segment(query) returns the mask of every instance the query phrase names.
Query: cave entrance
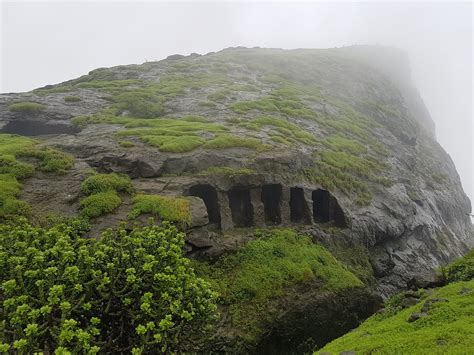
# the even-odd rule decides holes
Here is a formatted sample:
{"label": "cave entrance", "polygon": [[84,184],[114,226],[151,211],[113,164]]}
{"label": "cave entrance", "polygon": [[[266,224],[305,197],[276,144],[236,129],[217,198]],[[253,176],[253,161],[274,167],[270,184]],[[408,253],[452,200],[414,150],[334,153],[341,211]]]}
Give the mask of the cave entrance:
{"label": "cave entrance", "polygon": [[207,184],[198,185],[192,186],[189,190],[189,195],[201,198],[203,200],[206,207],[210,224],[214,224],[220,227],[221,219],[219,207],[218,203],[217,190],[212,186]]}
{"label": "cave entrance", "polygon": [[281,223],[281,208],[282,190],[282,186],[279,184],[269,184],[262,187],[261,199],[264,205],[265,224],[270,225],[276,225]]}
{"label": "cave entrance", "polygon": [[235,227],[251,227],[253,224],[253,208],[251,202],[251,194],[249,189],[241,188],[234,188],[228,191],[229,205],[231,210],[232,220]]}
{"label": "cave entrance", "polygon": [[290,188],[290,216],[291,222],[296,223],[304,223],[308,222],[308,209],[305,197],[303,188],[295,187]]}
{"label": "cave entrance", "polygon": [[335,225],[339,227],[345,227],[346,225],[344,214],[336,198],[326,190],[319,189],[312,192],[313,208],[313,216],[314,222],[319,223],[334,222]]}

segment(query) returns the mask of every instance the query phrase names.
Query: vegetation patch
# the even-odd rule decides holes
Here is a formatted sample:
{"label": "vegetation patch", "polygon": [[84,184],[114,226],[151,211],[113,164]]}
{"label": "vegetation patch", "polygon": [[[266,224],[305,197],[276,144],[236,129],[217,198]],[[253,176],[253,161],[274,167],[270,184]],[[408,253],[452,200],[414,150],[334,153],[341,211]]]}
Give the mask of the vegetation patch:
{"label": "vegetation patch", "polygon": [[[72,166],[73,160],[71,156],[56,150],[48,148],[41,148],[37,146],[38,141],[26,137],[8,134],[0,134],[0,219],[12,218],[16,215],[26,215],[30,210],[28,204],[17,199],[21,189],[20,181],[33,175],[36,168],[42,171],[59,174],[63,173]],[[27,158],[29,162],[20,161]]]}
{"label": "vegetation patch", "polygon": [[190,334],[202,332],[216,312],[215,295],[208,283],[197,277],[183,254],[184,235],[168,224],[135,229],[131,232],[124,229],[105,232],[99,240],[82,238],[89,228],[83,220],[74,220],[46,229],[33,227],[20,219],[15,225],[0,225],[0,273],[2,300],[0,353],[38,353],[75,354],[121,353],[136,354],[155,352],[164,353],[183,353],[183,345]]}
{"label": "vegetation patch", "polygon": [[46,106],[39,103],[33,102],[28,102],[24,101],[26,102],[18,102],[14,103],[9,106],[9,111],[17,113],[34,114],[44,110]]}
{"label": "vegetation patch", "polygon": [[185,224],[190,223],[191,219],[190,210],[190,203],[188,199],[181,197],[175,197],[156,195],[137,194],[133,199],[133,208],[129,215],[129,218],[136,218],[140,215],[147,214],[158,216],[162,219],[167,221],[183,223]]}
{"label": "vegetation patch", "polygon": [[212,166],[203,171],[200,172],[199,175],[239,175],[252,174],[256,173],[256,171],[252,169],[246,168],[236,168],[228,167]]}
{"label": "vegetation patch", "polygon": [[223,256],[215,263],[196,262],[196,269],[198,274],[210,282],[215,290],[220,294],[219,303],[228,307],[232,325],[244,332],[249,341],[254,342],[261,333],[263,325],[270,320],[275,311],[271,309],[273,300],[288,292],[288,288],[295,284],[302,283],[320,283],[320,290],[336,291],[348,288],[361,286],[362,282],[341,264],[323,247],[312,242],[310,237],[298,234],[291,230],[274,230],[272,231],[261,231],[256,235],[257,239],[249,242],[242,247],[234,254]]}
{"label": "vegetation patch", "polygon": [[263,151],[270,150],[272,146],[262,143],[260,139],[252,138],[245,138],[232,135],[228,134],[222,134],[213,139],[206,142],[203,147],[206,149],[217,149],[240,148],[247,148],[252,149],[258,151]]}
{"label": "vegetation patch", "polygon": [[114,211],[121,205],[122,201],[121,199],[115,191],[109,191],[103,192],[95,193],[82,199],[80,203],[81,213],[82,216],[88,218],[95,218]]}
{"label": "vegetation patch", "polygon": [[65,96],[64,99],[65,102],[71,103],[80,102],[81,100],[81,98],[77,96]]}
{"label": "vegetation patch", "polygon": [[129,176],[125,175],[121,175],[114,173],[109,174],[95,174],[89,177],[81,183],[81,189],[84,194],[89,195],[99,193],[112,191],[117,192],[125,192],[130,193],[134,190]]}

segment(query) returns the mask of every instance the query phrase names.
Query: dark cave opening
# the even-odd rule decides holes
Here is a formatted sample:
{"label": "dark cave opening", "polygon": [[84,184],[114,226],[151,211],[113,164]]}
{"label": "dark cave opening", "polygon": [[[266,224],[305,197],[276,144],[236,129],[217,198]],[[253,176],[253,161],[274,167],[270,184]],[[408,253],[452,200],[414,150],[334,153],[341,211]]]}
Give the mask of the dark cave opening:
{"label": "dark cave opening", "polygon": [[264,205],[265,224],[270,225],[276,225],[281,223],[281,208],[282,190],[282,186],[279,184],[269,184],[262,187],[261,199]]}
{"label": "dark cave opening", "polygon": [[305,197],[303,188],[295,187],[290,188],[290,216],[291,222],[296,223],[308,223],[308,210]]}
{"label": "dark cave opening", "polygon": [[228,191],[229,205],[231,211],[234,227],[251,227],[253,224],[253,207],[251,201],[251,195],[249,189],[241,188],[234,188]]}
{"label": "dark cave opening", "polygon": [[203,200],[206,207],[210,224],[214,224],[220,227],[221,219],[220,212],[218,202],[217,191],[213,186],[206,184],[201,185],[197,185],[193,186],[189,189],[189,195],[201,198]]}
{"label": "dark cave opening", "polygon": [[0,132],[5,133],[9,133],[27,136],[49,135],[58,134],[73,134],[78,132],[78,129],[66,123],[48,123],[44,121],[40,120],[34,120],[16,119],[8,122],[0,131]]}
{"label": "dark cave opening", "polygon": [[313,216],[314,222],[319,223],[334,222],[335,225],[339,227],[345,227],[346,225],[344,214],[336,198],[326,190],[319,189],[312,192],[313,208]]}

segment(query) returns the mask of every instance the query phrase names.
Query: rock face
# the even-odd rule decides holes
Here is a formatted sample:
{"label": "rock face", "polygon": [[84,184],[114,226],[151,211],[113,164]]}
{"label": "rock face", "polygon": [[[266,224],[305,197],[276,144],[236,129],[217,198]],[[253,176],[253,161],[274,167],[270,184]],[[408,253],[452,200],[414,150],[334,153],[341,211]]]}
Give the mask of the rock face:
{"label": "rock face", "polygon": [[[410,82],[408,63],[397,50],[377,47],[349,47],[325,50],[229,49],[207,55],[171,56],[164,61],[96,70],[78,79],[24,93],[0,94],[0,132],[34,136],[44,145],[58,148],[75,156],[76,165],[69,173],[53,183],[47,176],[37,176],[23,182],[22,198],[39,208],[72,215],[78,206],[80,180],[86,170],[126,173],[131,177],[137,190],[146,193],[192,197],[192,227],[189,233],[190,252],[211,258],[237,246],[221,236],[230,231],[259,227],[289,226],[306,230],[317,237],[323,228],[367,247],[380,294],[388,295],[405,286],[408,281],[459,256],[473,246],[472,228],[468,215],[471,208],[451,159],[434,139],[434,125],[420,97]],[[25,101],[40,103],[45,107],[37,112],[20,112],[11,109],[11,104]]]}

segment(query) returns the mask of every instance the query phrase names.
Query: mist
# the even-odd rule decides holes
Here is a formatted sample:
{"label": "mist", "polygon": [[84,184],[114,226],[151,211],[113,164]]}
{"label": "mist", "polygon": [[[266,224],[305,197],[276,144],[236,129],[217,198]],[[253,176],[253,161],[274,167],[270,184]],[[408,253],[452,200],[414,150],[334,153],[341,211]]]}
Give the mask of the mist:
{"label": "mist", "polygon": [[436,125],[437,139],[454,160],[466,192],[473,200],[473,140],[474,130],[472,116],[472,6],[471,2],[421,3],[373,3],[353,2],[347,3],[217,2],[213,3],[189,2],[84,2],[77,3],[43,2],[1,2],[1,69],[0,92],[20,92],[78,77],[95,68],[157,60],[176,53],[187,54],[194,52],[202,54],[232,46],[294,48],[326,48],[360,44],[378,44],[398,47],[407,52],[410,59],[413,79]]}

